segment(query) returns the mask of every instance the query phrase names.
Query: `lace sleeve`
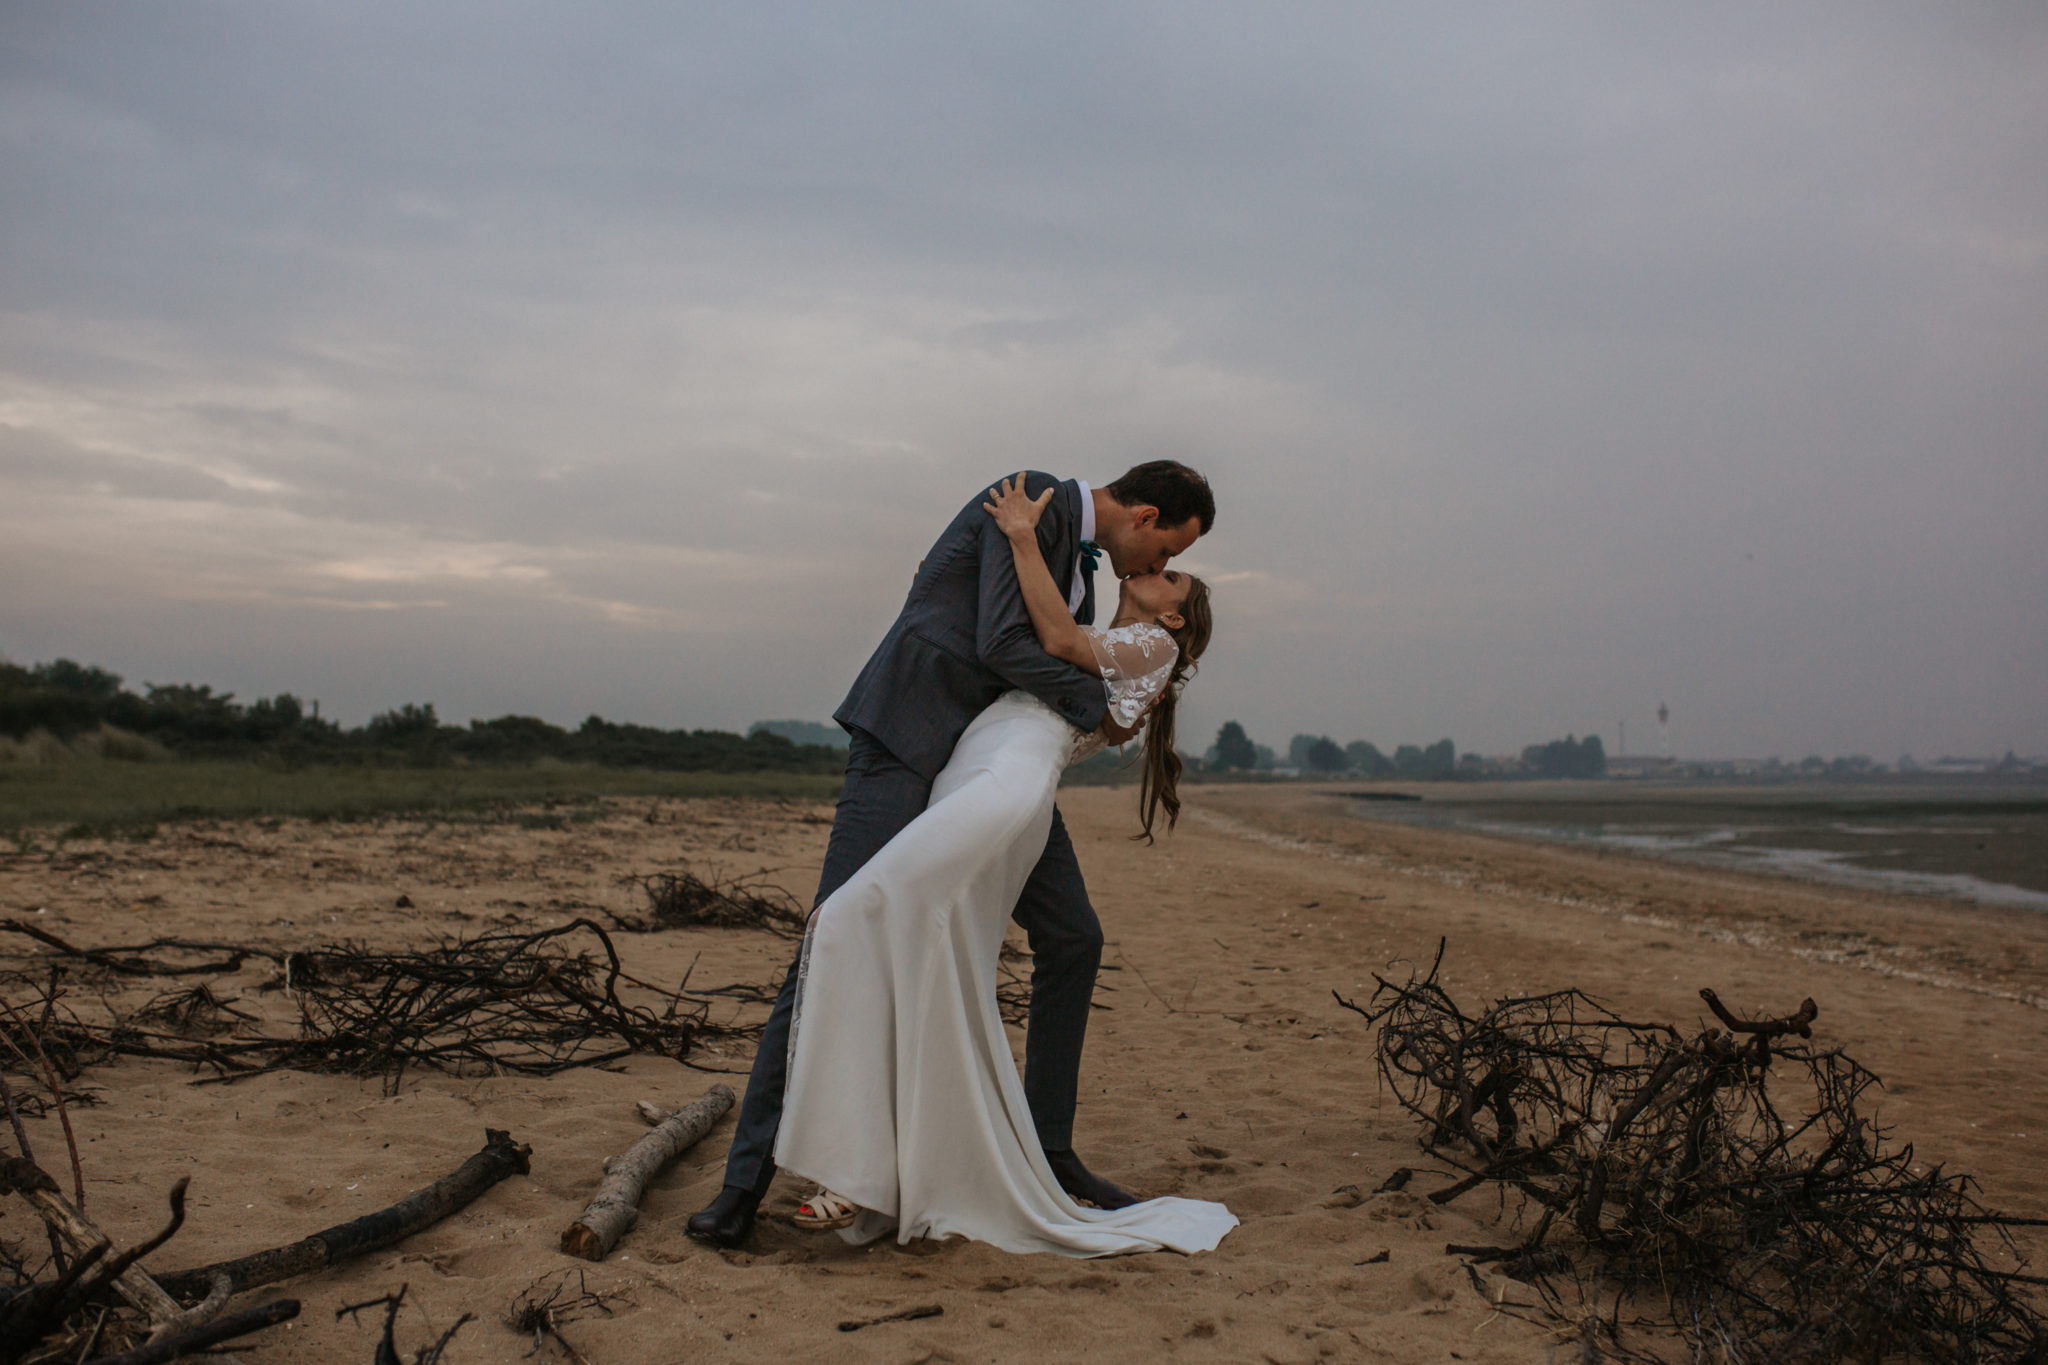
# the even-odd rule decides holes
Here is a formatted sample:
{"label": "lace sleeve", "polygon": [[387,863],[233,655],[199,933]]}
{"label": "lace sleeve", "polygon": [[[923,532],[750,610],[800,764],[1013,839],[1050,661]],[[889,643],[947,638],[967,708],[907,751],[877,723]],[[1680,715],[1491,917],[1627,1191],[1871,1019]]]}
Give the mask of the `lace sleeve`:
{"label": "lace sleeve", "polygon": [[1149,622],[1107,629],[1085,628],[1107,690],[1109,715],[1123,728],[1134,727],[1165,688],[1177,657],[1177,647],[1165,629]]}

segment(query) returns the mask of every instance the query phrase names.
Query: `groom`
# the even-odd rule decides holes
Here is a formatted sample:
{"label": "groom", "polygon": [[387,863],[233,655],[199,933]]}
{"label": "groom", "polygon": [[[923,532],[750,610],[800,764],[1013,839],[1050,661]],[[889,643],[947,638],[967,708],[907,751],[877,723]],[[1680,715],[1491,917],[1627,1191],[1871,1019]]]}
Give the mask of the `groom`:
{"label": "groom", "polygon": [[[926,554],[902,611],[834,716],[851,736],[848,763],[815,903],[822,903],[926,807],[934,780],[969,723],[1004,691],[1026,689],[1084,732],[1099,729],[1115,744],[1133,736],[1107,721],[1103,680],[1044,653],[1029,620],[1008,541],[982,506],[986,494],[978,490]],[[1103,940],[1062,817],[1055,811],[1048,841],[1012,915],[1028,936],[1034,960],[1023,1086],[1039,1139],[1055,1176],[1070,1196],[1110,1209],[1133,1203],[1133,1196],[1089,1172],[1071,1148],[1080,1058]],[[1041,549],[1078,623],[1094,623],[1094,562],[1105,554],[1118,579],[1158,571],[1210,529],[1215,507],[1206,479],[1177,461],[1158,460],[1138,465],[1103,489],[1034,472],[1024,476],[1028,494],[1058,489],[1036,528]],[[739,1116],[720,1195],[686,1222],[689,1235],[728,1248],[744,1241],[776,1169],[771,1157],[782,1110],[797,965],[791,964],[763,1034]]]}

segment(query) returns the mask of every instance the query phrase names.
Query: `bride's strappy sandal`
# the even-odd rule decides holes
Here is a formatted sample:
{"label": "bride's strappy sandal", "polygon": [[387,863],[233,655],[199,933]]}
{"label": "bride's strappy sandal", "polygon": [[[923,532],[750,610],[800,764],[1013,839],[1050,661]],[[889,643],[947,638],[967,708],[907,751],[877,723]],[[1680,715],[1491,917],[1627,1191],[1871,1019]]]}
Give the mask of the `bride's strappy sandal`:
{"label": "bride's strappy sandal", "polygon": [[807,1200],[798,1207],[791,1220],[794,1226],[809,1231],[820,1231],[844,1228],[852,1224],[859,1213],[859,1206],[820,1186]]}

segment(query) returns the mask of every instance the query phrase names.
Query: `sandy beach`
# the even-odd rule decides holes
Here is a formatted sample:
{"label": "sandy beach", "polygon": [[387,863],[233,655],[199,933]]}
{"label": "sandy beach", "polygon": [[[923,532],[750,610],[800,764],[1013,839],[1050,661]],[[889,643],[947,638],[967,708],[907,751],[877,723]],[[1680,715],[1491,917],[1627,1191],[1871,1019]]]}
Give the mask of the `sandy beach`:
{"label": "sandy beach", "polygon": [[[394,1249],[256,1294],[299,1297],[304,1315],[246,1348],[246,1358],[278,1362],[361,1362],[375,1347],[377,1315],[337,1319],[335,1309],[410,1286],[397,1340],[409,1354],[470,1313],[449,1361],[516,1360],[535,1347],[504,1323],[515,1295],[560,1274],[604,1299],[561,1332],[590,1361],[1338,1360],[1524,1362],[1561,1358],[1554,1330],[1495,1308],[1532,1295],[1496,1273],[1474,1282],[1444,1244],[1498,1240],[1495,1201],[1473,1196],[1439,1208],[1420,1196],[1450,1181],[1417,1149],[1415,1125],[1377,1089],[1366,1023],[1331,998],[1369,994],[1372,971],[1431,958],[1445,938],[1444,979],[1461,1001],[1576,985],[1631,1015],[1694,1027],[1705,986],[1742,1011],[1787,1013],[1809,994],[1819,1002],[1818,1041],[1845,1046],[1887,1082],[1879,1117],[1924,1160],[1974,1172],[1991,1207],[2047,1217],[2048,923],[2040,914],[1881,894],[1347,817],[1337,787],[1191,787],[1179,834],[1150,849],[1134,844],[1130,789],[1071,789],[1062,800],[1108,941],[1085,1065],[1076,1149],[1099,1170],[1143,1193],[1223,1199],[1244,1222],[1214,1254],[1081,1262],[954,1243],[856,1248],[787,1225],[802,1188],[780,1181],[749,1247],[723,1254],[685,1239],[682,1221],[717,1189],[730,1117],[648,1192],[639,1224],[601,1265],[567,1259],[555,1241],[594,1191],[602,1162],[644,1133],[633,1103],[681,1104],[719,1080],[743,1086],[749,1048],[700,1049],[693,1069],[650,1056],[544,1079],[410,1074],[395,1096],[374,1080],[287,1072],[207,1086],[173,1063],[117,1060],[84,1074],[99,1102],[73,1109],[91,1214],[121,1240],[154,1231],[171,1181],[191,1177],[190,1221],[150,1265],[166,1271],[280,1244],[380,1207],[456,1167],[496,1127],[533,1146],[532,1170]],[[808,900],[829,829],[829,806],[630,798],[557,829],[511,820],[166,825],[145,843],[75,842],[0,854],[0,909],[84,945],[173,935],[297,949],[348,939],[392,947],[645,906],[628,874],[759,872]],[[767,983],[788,959],[790,944],[755,930],[691,930],[617,936],[628,970],[656,982]],[[292,1017],[286,993],[257,990],[273,967],[257,960],[218,988],[270,1021]],[[128,1009],[171,984],[73,976],[82,1014],[98,991]],[[1330,1201],[1341,1185],[1371,1190],[1401,1165],[1420,1171],[1409,1191]],[[56,1120],[27,1121],[43,1165],[66,1165]],[[0,1235],[21,1244],[41,1235],[25,1205],[5,1203]],[[930,1305],[942,1314],[841,1332],[838,1324]],[[0,967],[30,968],[45,952],[10,935]],[[759,1007],[719,1003],[722,1020]]]}

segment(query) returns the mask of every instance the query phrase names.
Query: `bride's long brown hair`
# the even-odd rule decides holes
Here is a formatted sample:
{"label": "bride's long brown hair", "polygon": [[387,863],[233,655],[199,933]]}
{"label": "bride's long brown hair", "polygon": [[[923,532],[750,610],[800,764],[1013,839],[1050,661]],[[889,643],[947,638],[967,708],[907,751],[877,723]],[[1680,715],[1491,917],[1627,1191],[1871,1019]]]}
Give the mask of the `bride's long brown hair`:
{"label": "bride's long brown hair", "polygon": [[1184,766],[1174,747],[1177,698],[1186,680],[1192,676],[1210,640],[1212,621],[1208,588],[1202,580],[1188,576],[1189,589],[1181,605],[1182,624],[1177,628],[1166,628],[1177,646],[1177,657],[1162,697],[1150,712],[1145,726],[1140,795],[1141,832],[1131,837],[1153,844],[1156,813],[1163,808],[1169,833],[1174,828],[1180,808],[1176,787]]}

